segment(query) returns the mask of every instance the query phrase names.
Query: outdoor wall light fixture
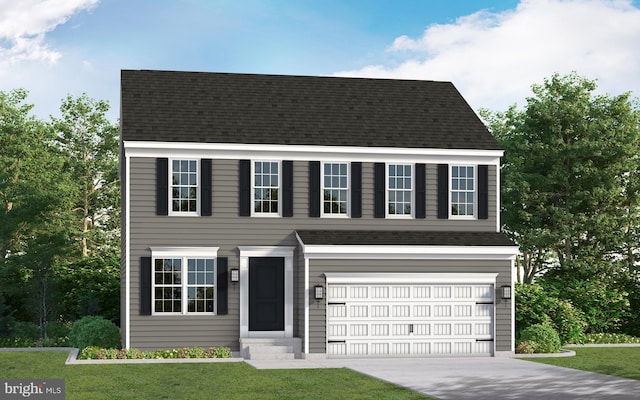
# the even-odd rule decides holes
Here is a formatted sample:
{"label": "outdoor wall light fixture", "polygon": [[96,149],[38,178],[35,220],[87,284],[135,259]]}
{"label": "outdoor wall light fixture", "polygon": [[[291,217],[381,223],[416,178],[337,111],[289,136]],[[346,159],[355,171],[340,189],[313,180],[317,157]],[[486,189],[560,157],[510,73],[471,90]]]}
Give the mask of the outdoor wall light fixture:
{"label": "outdoor wall light fixture", "polygon": [[512,287],[508,285],[502,285],[501,288],[501,298],[504,300],[510,300],[512,297]]}
{"label": "outdoor wall light fixture", "polygon": [[324,297],[324,287],[321,285],[315,285],[314,288],[314,299],[317,301],[322,300]]}
{"label": "outdoor wall light fixture", "polygon": [[235,268],[230,270],[230,279],[232,283],[236,283],[239,282],[239,270]]}

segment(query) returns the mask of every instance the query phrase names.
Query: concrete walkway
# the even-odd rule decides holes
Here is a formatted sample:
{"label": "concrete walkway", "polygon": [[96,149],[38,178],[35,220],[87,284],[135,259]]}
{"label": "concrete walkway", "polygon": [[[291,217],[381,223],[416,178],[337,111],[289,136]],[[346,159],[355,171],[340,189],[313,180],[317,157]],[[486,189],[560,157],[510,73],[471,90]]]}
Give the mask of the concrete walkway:
{"label": "concrete walkway", "polygon": [[563,400],[568,399],[640,399],[640,381],[619,378],[510,358],[482,358],[383,359],[315,360],[269,361],[247,361],[247,363],[259,369],[306,368],[348,368],[359,372],[436,398],[445,400],[472,399],[476,400],[527,399]]}

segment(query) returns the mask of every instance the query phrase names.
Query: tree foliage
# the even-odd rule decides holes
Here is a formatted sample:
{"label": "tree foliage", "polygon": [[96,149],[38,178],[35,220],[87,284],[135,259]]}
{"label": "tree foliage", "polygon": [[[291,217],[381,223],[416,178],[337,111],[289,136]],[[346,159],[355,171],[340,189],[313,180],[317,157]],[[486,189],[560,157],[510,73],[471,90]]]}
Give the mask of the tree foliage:
{"label": "tree foliage", "polygon": [[[64,278],[71,275],[92,290],[94,271],[81,267],[72,272],[60,266],[75,262],[85,255],[108,259],[119,254],[119,215],[117,163],[118,142],[116,126],[106,120],[107,103],[90,99],[85,94],[77,99],[69,97],[62,103],[62,120],[42,121],[31,115],[32,105],[27,103],[27,91],[18,89],[6,93],[0,92],[0,239],[0,294],[5,300],[5,315],[10,315],[20,322],[35,323],[39,326],[41,338],[46,338],[48,322],[59,320],[61,315],[67,315],[62,288],[66,282]],[[118,281],[118,272],[114,268],[107,270],[113,283]],[[86,242],[87,251],[77,244]],[[82,229],[86,220],[88,230]],[[111,311],[109,317],[118,313]]]}
{"label": "tree foliage", "polygon": [[503,168],[502,219],[505,231],[515,239],[521,247],[523,254],[519,262],[525,268],[523,282],[531,282],[536,274],[552,267],[564,267],[585,257],[607,262],[623,256],[628,265],[634,265],[636,261],[639,192],[637,175],[639,168],[639,114],[628,93],[617,96],[595,95],[596,82],[575,75],[561,76],[555,74],[542,85],[533,85],[534,97],[528,98],[525,110],[521,111],[512,106],[506,113],[482,112],[492,132],[505,149]]}
{"label": "tree foliage", "polygon": [[637,268],[640,219],[640,111],[629,93],[613,96],[596,94],[596,82],[573,73],[565,76],[555,74],[540,85],[532,85],[533,96],[528,98],[523,111],[511,106],[506,112],[493,113],[485,110],[481,112],[491,131],[505,149],[502,173],[502,219],[504,231],[520,245],[521,254],[517,261],[518,281],[528,283],[543,275],[540,283],[553,295],[570,301],[585,314],[590,332],[618,330],[633,315],[629,303],[629,290],[638,290]]}
{"label": "tree foliage", "polygon": [[75,217],[73,237],[79,242],[78,253],[83,257],[104,254],[116,254],[118,246],[119,208],[118,145],[119,127],[107,120],[105,113],[110,109],[107,101],[96,101],[84,94],[76,98],[69,96],[63,100],[61,107],[62,119],[52,119],[52,124],[57,134],[57,140],[61,151],[65,158],[65,169],[70,175],[70,181],[73,192],[73,207],[71,211]]}

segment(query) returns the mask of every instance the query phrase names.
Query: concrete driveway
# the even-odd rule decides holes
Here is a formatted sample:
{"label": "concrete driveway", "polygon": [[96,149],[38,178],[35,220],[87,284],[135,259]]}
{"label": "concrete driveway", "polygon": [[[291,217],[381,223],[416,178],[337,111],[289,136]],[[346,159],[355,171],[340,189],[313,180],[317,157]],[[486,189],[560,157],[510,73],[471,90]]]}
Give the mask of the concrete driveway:
{"label": "concrete driveway", "polygon": [[480,400],[485,399],[538,399],[553,400],[576,399],[640,399],[640,381],[619,378],[509,358],[482,358],[383,359],[318,360],[266,361],[247,361],[256,368],[338,368],[345,367],[365,374],[436,398],[449,400],[468,399]]}

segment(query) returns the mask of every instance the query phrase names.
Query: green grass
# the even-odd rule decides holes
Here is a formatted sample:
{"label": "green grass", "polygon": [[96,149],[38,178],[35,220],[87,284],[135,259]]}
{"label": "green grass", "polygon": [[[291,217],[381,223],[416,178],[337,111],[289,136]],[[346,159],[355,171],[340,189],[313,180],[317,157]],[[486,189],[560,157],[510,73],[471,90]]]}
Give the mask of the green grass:
{"label": "green grass", "polygon": [[594,347],[590,348],[570,348],[576,352],[576,357],[542,358],[532,358],[526,360],[564,367],[610,375],[625,378],[640,380],[640,347]]}
{"label": "green grass", "polygon": [[422,395],[369,377],[347,369],[257,370],[245,363],[139,364],[87,365],[65,365],[67,352],[0,352],[0,377],[7,379],[27,379],[32,378],[65,379],[66,400],[81,399],[271,399],[426,399]]}

